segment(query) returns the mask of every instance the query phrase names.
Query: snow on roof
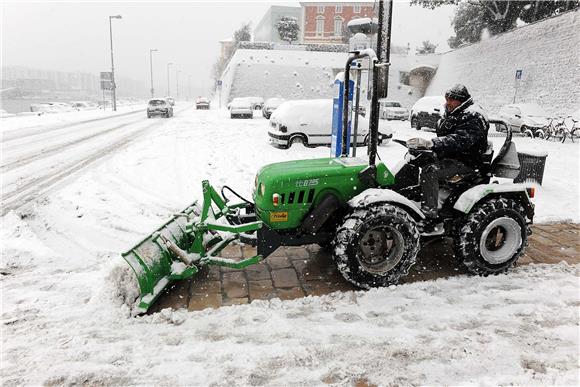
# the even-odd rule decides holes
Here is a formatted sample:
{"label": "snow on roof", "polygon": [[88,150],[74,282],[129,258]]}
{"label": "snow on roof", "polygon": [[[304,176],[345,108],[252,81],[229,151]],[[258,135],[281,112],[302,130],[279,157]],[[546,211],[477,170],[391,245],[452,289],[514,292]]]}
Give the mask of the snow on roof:
{"label": "snow on roof", "polygon": [[344,52],[340,53],[330,52],[308,51],[280,50],[239,49],[238,48],[231,62],[250,64],[254,63],[257,64],[282,64],[288,66],[297,66],[301,67],[306,65],[342,68],[346,61],[348,54]]}

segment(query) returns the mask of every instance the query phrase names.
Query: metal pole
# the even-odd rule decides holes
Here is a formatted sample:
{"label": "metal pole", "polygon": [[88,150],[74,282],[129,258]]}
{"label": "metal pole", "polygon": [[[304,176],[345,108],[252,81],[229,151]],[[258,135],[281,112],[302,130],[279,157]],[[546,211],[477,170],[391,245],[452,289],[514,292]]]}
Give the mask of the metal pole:
{"label": "metal pole", "polygon": [[153,70],[152,57],[152,53],[155,51],[159,51],[156,49],[150,49],[150,70],[151,86],[150,90],[151,94],[151,98],[154,98],[154,91],[153,74]]}
{"label": "metal pole", "polygon": [[355,102],[353,130],[352,154],[352,157],[356,157],[357,144],[358,136],[358,115],[360,100],[360,92],[361,74],[362,70],[359,63],[358,65],[356,81],[355,96]]}
{"label": "metal pole", "polygon": [[180,99],[179,98],[179,73],[182,71],[178,70],[176,72],[176,100]]}
{"label": "metal pole", "polygon": [[174,64],[172,62],[168,62],[170,63],[167,63],[167,95],[168,97],[171,96],[170,91],[170,77],[169,66]]}
{"label": "metal pole", "polygon": [[193,95],[192,97],[191,86],[191,81],[192,75],[188,75],[188,100],[191,99],[192,99]]}
{"label": "metal pole", "polygon": [[114,70],[113,44],[112,29],[112,18],[121,19],[121,15],[117,15],[115,16],[109,16],[110,38],[111,63],[111,73],[112,101],[112,105],[113,111],[116,111],[116,86]]}
{"label": "metal pole", "polygon": [[[377,39],[377,62],[373,68],[373,90],[371,103],[370,126],[370,134],[368,151],[369,157],[369,165],[375,165],[377,150],[379,118],[379,104],[378,99],[380,91],[379,88],[379,75],[380,77],[379,65],[387,66],[384,74],[386,78],[384,94],[382,96],[386,97],[388,88],[388,75],[390,56],[390,47],[392,12],[393,6],[393,0],[388,0],[389,13],[387,21],[384,20],[384,0],[380,0],[379,5],[379,15],[378,19],[379,29]],[[387,22],[387,30],[385,35],[386,43],[385,62],[382,61],[383,35],[384,22]]]}

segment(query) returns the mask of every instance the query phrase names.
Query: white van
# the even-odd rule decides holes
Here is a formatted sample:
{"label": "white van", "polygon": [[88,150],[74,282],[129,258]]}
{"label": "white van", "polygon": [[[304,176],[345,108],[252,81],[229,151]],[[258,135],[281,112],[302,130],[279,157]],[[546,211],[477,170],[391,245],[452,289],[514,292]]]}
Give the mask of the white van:
{"label": "white van", "polygon": [[[307,146],[331,145],[332,123],[333,103],[333,99],[317,99],[315,100],[309,100],[287,101],[281,104],[271,115],[269,131],[270,143],[276,147],[287,148],[296,143],[300,143]],[[369,120],[359,115],[358,124],[357,143],[362,145],[366,143],[368,136]],[[379,133],[379,143],[387,143],[392,137],[392,131],[389,129],[381,129],[381,133]]]}

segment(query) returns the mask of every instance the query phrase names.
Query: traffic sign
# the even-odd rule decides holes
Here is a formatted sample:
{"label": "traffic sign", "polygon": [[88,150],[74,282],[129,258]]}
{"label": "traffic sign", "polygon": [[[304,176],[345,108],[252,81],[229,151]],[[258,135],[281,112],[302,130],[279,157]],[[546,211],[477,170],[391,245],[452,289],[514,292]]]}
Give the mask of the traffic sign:
{"label": "traffic sign", "polygon": [[101,90],[112,90],[113,88],[113,82],[110,80],[100,80]]}
{"label": "traffic sign", "polygon": [[520,70],[516,70],[516,71],[515,79],[517,80],[521,80],[522,75],[523,71],[524,70],[518,69]]}

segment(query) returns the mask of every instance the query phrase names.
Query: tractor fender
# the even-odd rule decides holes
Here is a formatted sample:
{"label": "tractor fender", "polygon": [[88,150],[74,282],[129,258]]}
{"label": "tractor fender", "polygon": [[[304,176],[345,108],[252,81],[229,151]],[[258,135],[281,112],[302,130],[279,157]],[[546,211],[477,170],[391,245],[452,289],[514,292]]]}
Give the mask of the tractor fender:
{"label": "tractor fender", "polygon": [[466,214],[470,212],[474,206],[488,196],[497,196],[495,195],[512,196],[518,199],[523,205],[529,218],[533,218],[533,206],[530,201],[526,190],[534,186],[531,184],[513,184],[484,184],[475,186],[467,190],[462,194],[459,197],[455,203],[453,208]]}
{"label": "tractor fender", "polygon": [[409,211],[413,217],[422,219],[426,218],[420,209],[419,205],[396,192],[388,189],[371,188],[362,192],[350,200],[348,203],[351,208],[357,208],[366,207],[375,203],[392,203],[400,205]]}

